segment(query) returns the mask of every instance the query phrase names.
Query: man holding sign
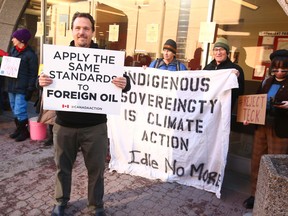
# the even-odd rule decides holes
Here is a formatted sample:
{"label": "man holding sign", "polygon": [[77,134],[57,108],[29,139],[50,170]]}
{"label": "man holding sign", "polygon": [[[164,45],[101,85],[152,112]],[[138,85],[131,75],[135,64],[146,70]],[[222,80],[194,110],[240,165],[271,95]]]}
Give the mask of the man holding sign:
{"label": "man holding sign", "polygon": [[[86,167],[88,171],[88,202],[89,206],[95,207],[95,215],[100,216],[106,215],[104,209],[103,199],[104,191],[104,178],[105,160],[108,142],[106,120],[106,114],[65,111],[57,111],[56,122],[53,127],[53,140],[55,147],[55,162],[57,167],[57,171],[55,193],[55,198],[57,202],[52,211],[52,215],[64,215],[64,211],[70,198],[71,186],[71,177],[73,164],[76,159],[78,149],[81,147],[85,162]],[[74,47],[91,48],[97,49],[98,45],[92,41],[93,34],[95,30],[95,22],[93,18],[90,14],[76,12],[72,19],[72,30],[73,40],[69,45]],[[130,80],[125,74],[124,77],[117,77],[112,80],[112,83],[124,92],[130,90]],[[52,84],[53,79],[42,73],[39,78],[39,85],[43,87]]]}

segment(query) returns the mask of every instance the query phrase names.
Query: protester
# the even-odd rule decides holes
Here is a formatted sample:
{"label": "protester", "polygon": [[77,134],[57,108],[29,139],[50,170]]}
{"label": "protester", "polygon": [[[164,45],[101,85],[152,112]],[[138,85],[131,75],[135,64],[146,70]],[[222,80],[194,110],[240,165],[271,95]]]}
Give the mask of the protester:
{"label": "protester", "polygon": [[12,34],[13,48],[9,51],[9,56],[19,58],[21,59],[17,78],[8,78],[8,91],[10,106],[14,115],[14,120],[16,125],[16,129],[11,135],[10,133],[10,138],[14,138],[16,142],[23,141],[30,137],[28,129],[28,114],[27,110],[28,102],[31,98],[33,93],[36,88],[35,85],[37,77],[38,69],[38,58],[36,54],[28,43],[31,37],[31,34],[28,29],[19,29]]}
{"label": "protester", "polygon": [[204,70],[213,70],[228,69],[233,68],[237,70],[238,70],[238,80],[239,88],[232,89],[232,100],[231,102],[232,110],[233,108],[238,97],[238,96],[243,94],[244,92],[244,73],[242,68],[238,65],[233,63],[228,56],[229,54],[230,49],[228,41],[224,38],[220,37],[216,41],[213,48],[213,55],[214,59],[207,65],[204,68]]}
{"label": "protester", "polygon": [[[258,125],[256,130],[255,130],[251,162],[251,196],[244,201],[244,206],[249,209],[253,209],[255,196],[257,180],[259,169],[261,156],[265,154],[288,154],[288,81],[287,77],[288,71],[288,50],[275,50],[270,56],[271,64],[270,69],[271,77],[269,77],[262,82],[257,92],[259,94],[267,94],[267,99],[266,114],[265,125]],[[245,126],[250,122],[244,122]]]}
{"label": "protester", "polygon": [[[57,111],[55,123],[53,127],[53,139],[55,151],[55,161],[57,169],[56,177],[55,198],[57,202],[52,211],[52,216],[60,215],[64,215],[64,211],[70,198],[71,186],[71,177],[73,165],[76,159],[77,153],[80,147],[84,157],[85,165],[88,171],[88,205],[95,208],[95,216],[101,216],[106,215],[104,209],[103,197],[104,193],[104,173],[108,139],[107,134],[107,118],[105,114],[98,114],[75,112],[69,112]],[[69,46],[92,48],[97,49],[98,45],[92,41],[95,29],[95,22],[93,18],[90,14],[76,12],[73,17],[71,26],[73,39]],[[117,77],[113,79],[112,83],[121,88],[123,92],[130,90],[130,80],[125,74],[124,77]],[[53,79],[42,73],[39,78],[39,85],[43,87],[51,84]]]}
{"label": "protester", "polygon": [[177,45],[175,41],[171,39],[168,39],[165,43],[163,47],[163,58],[159,58],[155,60],[150,63],[149,67],[153,68],[157,68],[165,70],[174,71],[176,71],[187,70],[186,66],[178,60],[176,59]]}

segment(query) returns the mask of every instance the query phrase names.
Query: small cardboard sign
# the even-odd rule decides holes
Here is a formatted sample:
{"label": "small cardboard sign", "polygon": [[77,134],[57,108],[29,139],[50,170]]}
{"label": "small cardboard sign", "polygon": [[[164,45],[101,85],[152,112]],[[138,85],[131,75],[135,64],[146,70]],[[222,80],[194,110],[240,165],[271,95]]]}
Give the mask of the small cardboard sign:
{"label": "small cardboard sign", "polygon": [[1,64],[0,75],[9,77],[16,78],[18,77],[18,72],[20,64],[21,59],[19,58],[8,56],[3,56],[2,62]]}
{"label": "small cardboard sign", "polygon": [[266,110],[267,98],[267,94],[256,94],[254,95],[247,95],[239,96],[238,99],[237,118],[237,122],[242,122],[246,121],[251,124],[258,124],[263,125],[265,124]]}

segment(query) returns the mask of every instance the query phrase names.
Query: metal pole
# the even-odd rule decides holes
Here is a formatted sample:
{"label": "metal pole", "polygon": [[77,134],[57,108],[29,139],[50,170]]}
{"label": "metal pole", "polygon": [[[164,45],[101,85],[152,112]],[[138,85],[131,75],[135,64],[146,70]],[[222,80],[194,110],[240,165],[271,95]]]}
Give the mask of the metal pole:
{"label": "metal pole", "polygon": [[[209,0],[208,7],[207,22],[211,22],[213,21],[215,5],[215,0]],[[204,43],[203,48],[204,46],[203,53],[203,57],[204,57],[201,65],[203,65],[203,67],[207,65],[208,64],[209,52],[210,47],[210,43]]]}
{"label": "metal pole", "polygon": [[166,2],[167,1],[163,0],[163,5],[161,14],[162,14],[161,24],[160,28],[159,41],[158,46],[158,50],[156,54],[156,58],[159,57],[161,57],[162,51],[163,36],[164,28],[165,15],[166,9]]}
{"label": "metal pole", "polygon": [[46,20],[47,4],[47,0],[41,0],[41,21],[43,24],[43,30],[42,34],[43,33],[40,37],[40,60],[39,58],[40,64],[43,64],[43,45],[46,41]]}
{"label": "metal pole", "polygon": [[134,50],[134,55],[135,53],[135,52],[137,44],[138,29],[139,14],[139,10],[141,9],[141,6],[138,5],[137,8],[137,12],[136,27],[135,39]]}

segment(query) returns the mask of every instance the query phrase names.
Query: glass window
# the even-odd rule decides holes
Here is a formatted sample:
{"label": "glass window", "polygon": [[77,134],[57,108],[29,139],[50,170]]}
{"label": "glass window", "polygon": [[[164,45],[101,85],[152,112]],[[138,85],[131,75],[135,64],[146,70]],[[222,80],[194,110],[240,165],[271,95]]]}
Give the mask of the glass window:
{"label": "glass window", "polygon": [[[45,23],[41,25],[41,0],[31,0],[19,25],[29,27],[33,32],[37,33],[32,46],[39,48],[42,27],[45,31],[44,43],[63,45],[68,45],[72,39],[70,26],[73,14],[77,11],[91,13],[96,21],[94,41],[102,48],[116,50],[126,50],[126,55],[134,59],[130,65],[136,66],[141,65],[141,58],[148,55],[151,60],[162,56],[162,45],[169,37],[177,42],[177,58],[183,62],[192,70],[201,69],[212,59],[211,55],[204,55],[211,53],[213,46],[199,40],[201,22],[206,22],[210,14],[209,10],[211,1],[183,0],[97,0],[47,0],[46,18]],[[217,28],[215,32],[210,33],[210,38],[223,37],[227,38],[231,48],[230,58],[244,69],[246,80],[257,80],[259,74],[264,76],[268,66],[269,54],[273,49],[282,48],[287,48],[287,33],[285,28],[288,23],[287,16],[277,1],[262,1],[248,0],[244,1],[234,0],[217,0],[214,4],[212,21],[216,22]],[[260,75],[259,79],[264,79]]]}

